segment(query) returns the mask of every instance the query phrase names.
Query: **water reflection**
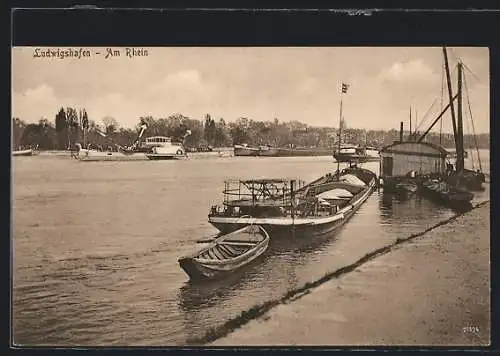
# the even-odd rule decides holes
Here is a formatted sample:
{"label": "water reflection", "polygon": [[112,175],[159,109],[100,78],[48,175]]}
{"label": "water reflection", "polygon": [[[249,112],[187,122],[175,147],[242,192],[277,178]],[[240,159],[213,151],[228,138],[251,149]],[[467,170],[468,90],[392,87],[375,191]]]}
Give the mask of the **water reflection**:
{"label": "water reflection", "polygon": [[454,215],[454,211],[446,207],[418,195],[414,195],[408,199],[389,193],[383,193],[379,206],[380,221],[386,233],[393,233],[399,229],[401,233],[415,233],[431,226],[438,222]]}
{"label": "water reflection", "polygon": [[392,217],[392,211],[394,195],[390,193],[382,191],[380,195],[379,205],[379,209],[381,212],[381,216],[388,217]]}
{"label": "water reflection", "polygon": [[222,302],[231,297],[231,293],[240,288],[254,278],[255,274],[259,272],[258,266],[263,262],[268,252],[241,268],[229,273],[223,278],[213,280],[193,281],[186,282],[179,290],[179,305],[184,312],[196,311],[200,309],[210,308]]}

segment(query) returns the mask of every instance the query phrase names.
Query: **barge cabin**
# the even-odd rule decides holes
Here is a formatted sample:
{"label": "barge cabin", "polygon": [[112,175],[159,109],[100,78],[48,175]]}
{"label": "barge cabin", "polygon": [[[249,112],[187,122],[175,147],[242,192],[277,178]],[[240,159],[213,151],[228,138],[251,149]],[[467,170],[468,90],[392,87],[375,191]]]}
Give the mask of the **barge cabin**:
{"label": "barge cabin", "polygon": [[423,142],[403,141],[401,136],[401,140],[394,143],[381,149],[380,154],[380,175],[381,183],[384,188],[390,188],[410,177],[425,176],[443,176],[449,168],[446,163],[446,159],[449,153],[443,148],[428,142]]}

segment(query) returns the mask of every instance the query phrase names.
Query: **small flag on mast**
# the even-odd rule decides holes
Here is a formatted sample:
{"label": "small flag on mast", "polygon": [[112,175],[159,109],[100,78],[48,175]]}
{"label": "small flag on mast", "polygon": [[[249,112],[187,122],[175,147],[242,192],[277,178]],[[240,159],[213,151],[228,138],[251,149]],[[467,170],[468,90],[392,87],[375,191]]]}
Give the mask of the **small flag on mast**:
{"label": "small flag on mast", "polygon": [[342,93],[347,93],[348,90],[350,86],[350,84],[348,84],[342,83]]}

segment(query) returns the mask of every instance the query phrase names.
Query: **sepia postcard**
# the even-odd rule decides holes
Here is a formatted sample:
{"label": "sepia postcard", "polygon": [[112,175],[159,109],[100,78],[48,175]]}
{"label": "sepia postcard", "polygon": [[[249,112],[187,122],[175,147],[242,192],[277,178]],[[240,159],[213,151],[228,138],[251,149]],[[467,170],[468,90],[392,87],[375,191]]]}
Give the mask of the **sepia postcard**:
{"label": "sepia postcard", "polygon": [[314,47],[171,47],[13,46],[12,55],[12,347],[211,346],[490,346],[490,55],[488,47]]}

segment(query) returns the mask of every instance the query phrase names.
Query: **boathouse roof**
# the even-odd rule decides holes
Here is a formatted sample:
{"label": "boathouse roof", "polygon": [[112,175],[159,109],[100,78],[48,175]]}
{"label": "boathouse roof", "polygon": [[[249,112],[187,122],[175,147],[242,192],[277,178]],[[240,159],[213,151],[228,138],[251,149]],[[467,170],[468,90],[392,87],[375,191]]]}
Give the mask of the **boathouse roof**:
{"label": "boathouse roof", "polygon": [[405,142],[394,142],[393,144],[383,147],[380,151],[381,154],[386,153],[391,153],[406,154],[410,155],[414,154],[425,155],[427,151],[430,157],[437,154],[440,156],[445,157],[450,153],[442,147],[438,145],[428,142],[417,142],[407,141]]}

